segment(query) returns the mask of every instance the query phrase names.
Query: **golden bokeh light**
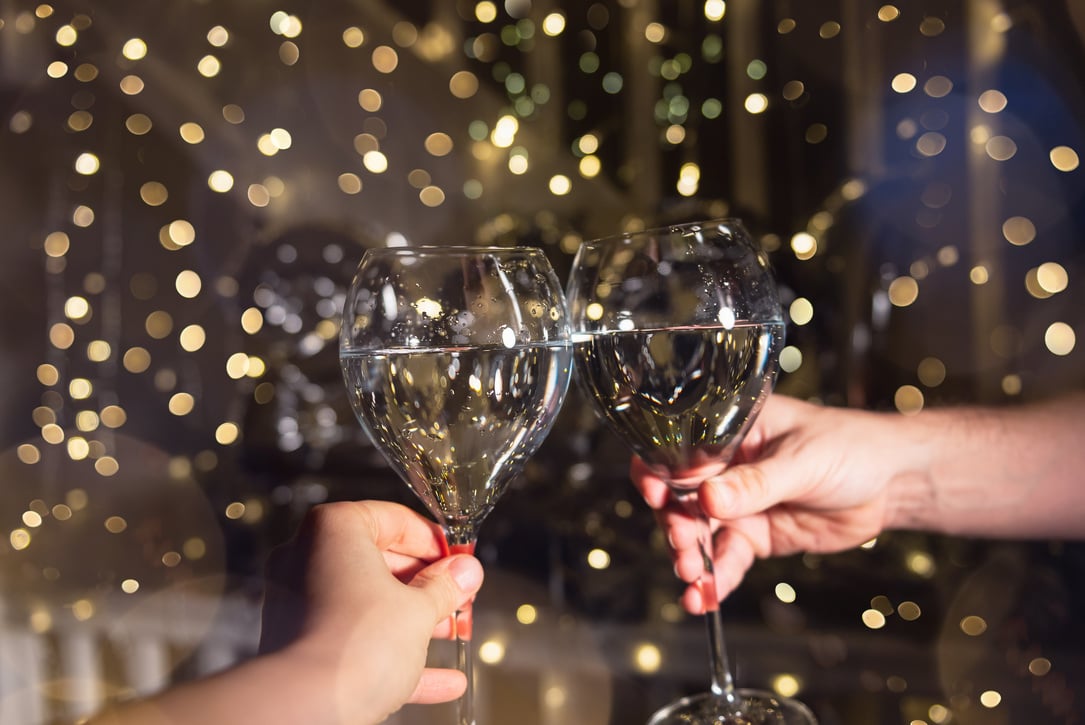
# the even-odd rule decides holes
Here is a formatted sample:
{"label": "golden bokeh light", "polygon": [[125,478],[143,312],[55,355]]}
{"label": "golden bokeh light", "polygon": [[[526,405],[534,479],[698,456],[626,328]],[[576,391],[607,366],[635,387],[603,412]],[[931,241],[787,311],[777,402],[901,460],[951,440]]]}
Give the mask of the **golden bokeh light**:
{"label": "golden bokeh light", "polygon": [[1059,321],[1050,324],[1047,328],[1044,335],[1044,343],[1047,349],[1053,354],[1057,356],[1064,356],[1068,355],[1073,351],[1076,344],[1076,335],[1074,330],[1069,324]]}
{"label": "golden bokeh light", "polygon": [[139,194],[144,203],[150,206],[155,207],[160,206],[167,201],[169,194],[166,186],[160,182],[154,181],[144,183],[141,187]]}
{"label": "golden bokeh light", "polygon": [[373,67],[380,73],[387,74],[394,72],[398,65],[399,61],[399,57],[397,51],[390,46],[382,45],[373,50],[371,59]]}
{"label": "golden bokeh light", "polygon": [[173,328],[173,317],[166,311],[162,310],[158,310],[150,313],[145,319],[145,330],[149,336],[155,339],[164,339],[169,335]]}
{"label": "golden bokeh light", "polygon": [[649,674],[659,671],[663,662],[663,657],[662,652],[657,645],[650,643],[643,643],[636,645],[633,651],[633,659],[634,665],[638,671]]}
{"label": "golden bokeh light", "polygon": [[909,276],[901,276],[896,278],[890,283],[887,291],[890,303],[897,307],[906,307],[912,304],[917,300],[919,292],[919,286],[917,281],[913,278]]}
{"label": "golden bokeh light", "polygon": [[1058,146],[1051,150],[1049,156],[1052,165],[1058,170],[1064,172],[1070,172],[1076,170],[1079,166],[1079,156],[1075,150],[1067,146]]}
{"label": "golden bokeh light", "polygon": [[350,48],[357,48],[362,46],[365,41],[365,35],[364,31],[356,26],[349,26],[342,33],[342,38],[344,45]]}
{"label": "golden bokeh light", "polygon": [[479,81],[476,75],[469,71],[458,71],[452,75],[449,81],[449,91],[455,97],[461,99],[466,99],[474,97],[477,93],[479,88]]}
{"label": "golden bokeh light", "polygon": [[153,126],[151,119],[143,113],[135,113],[126,118],[125,125],[129,132],[137,136],[145,135],[150,132]]}
{"label": "golden bokeh light", "polygon": [[198,123],[192,122],[184,122],[179,128],[179,133],[181,137],[186,143],[195,145],[205,141],[205,133],[203,128]]}
{"label": "golden bokeh light", "polygon": [[771,687],[775,692],[783,697],[793,697],[799,694],[802,688],[802,682],[796,675],[784,673],[774,676],[771,681]]}
{"label": "golden bokeh light", "polygon": [[928,387],[936,387],[940,385],[945,381],[947,372],[945,364],[939,359],[935,357],[926,357],[918,363],[917,372],[917,376],[921,383]]}
{"label": "golden bokeh light", "polygon": [[197,297],[202,289],[202,281],[198,273],[192,270],[183,270],[177,274],[175,281],[175,288],[178,294],[187,299],[191,299]]}
{"label": "golden bokeh light", "polygon": [[982,635],[987,629],[987,623],[982,617],[975,615],[968,615],[960,620],[959,625],[962,632],[968,636],[975,637]]}
{"label": "golden bokeh light", "polygon": [[914,415],[920,412],[924,406],[924,395],[920,389],[911,385],[903,385],[898,388],[894,395],[894,404],[898,411],[905,415]]}
{"label": "golden bokeh light", "polygon": [[207,182],[209,188],[213,191],[220,193],[225,193],[231,190],[234,184],[234,178],[229,172],[220,169],[212,172],[209,176]]}

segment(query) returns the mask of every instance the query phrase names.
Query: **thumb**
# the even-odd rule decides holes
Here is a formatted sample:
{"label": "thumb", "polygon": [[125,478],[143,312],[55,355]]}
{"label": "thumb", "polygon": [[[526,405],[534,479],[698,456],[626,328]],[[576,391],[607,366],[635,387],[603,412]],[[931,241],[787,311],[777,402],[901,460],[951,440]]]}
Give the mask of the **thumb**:
{"label": "thumb", "polygon": [[778,459],[763,459],[754,463],[734,465],[718,476],[706,480],[699,493],[700,505],[710,517],[723,520],[736,519],[755,514],[770,508],[783,501],[793,499],[799,483]]}
{"label": "thumb", "polygon": [[484,576],[481,564],[474,556],[462,554],[445,557],[419,571],[412,579],[410,585],[423,591],[434,607],[435,623],[449,616],[460,607],[470,601],[481,586]]}

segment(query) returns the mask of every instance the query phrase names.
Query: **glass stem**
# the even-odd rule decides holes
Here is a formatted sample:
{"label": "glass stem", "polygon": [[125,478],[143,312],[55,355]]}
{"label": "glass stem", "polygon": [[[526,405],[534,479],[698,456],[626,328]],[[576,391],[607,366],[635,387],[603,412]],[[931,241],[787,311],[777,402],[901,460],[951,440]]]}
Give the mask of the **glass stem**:
{"label": "glass stem", "polygon": [[[466,688],[458,706],[458,725],[476,725],[475,703],[474,655],[471,641],[473,625],[472,602],[468,603],[454,613],[452,620],[452,628],[457,650],[457,667],[466,677]],[[447,524],[444,528],[447,550],[445,555],[466,553],[474,554],[476,541],[476,531],[472,528],[465,528]]]}
{"label": "glass stem", "polygon": [[698,534],[697,538],[699,552],[702,556],[703,568],[699,585],[705,610],[705,620],[708,640],[710,669],[710,685],[712,694],[729,705],[736,706],[737,702],[733,680],[729,665],[725,646],[722,622],[716,585],[713,558],[713,542],[710,522],[700,507],[696,491],[676,495],[678,500],[696,524]]}

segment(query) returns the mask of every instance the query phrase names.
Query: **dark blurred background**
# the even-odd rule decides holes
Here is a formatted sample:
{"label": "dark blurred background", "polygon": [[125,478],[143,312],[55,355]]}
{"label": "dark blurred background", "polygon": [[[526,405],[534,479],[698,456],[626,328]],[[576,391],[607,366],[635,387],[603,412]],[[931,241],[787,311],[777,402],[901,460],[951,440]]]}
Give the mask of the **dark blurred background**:
{"label": "dark blurred background", "polygon": [[[1085,152],[1085,5],[1075,0],[928,0],[891,4],[861,0],[348,1],[0,2],[0,209],[3,221],[0,482],[0,720],[10,723],[74,722],[103,702],[215,670],[253,652],[263,558],[318,501],[383,497],[416,506],[353,420],[339,374],[336,345],[343,291],[366,247],[408,244],[531,244],[543,247],[563,280],[580,241],[629,228],[728,215],[741,216],[773,259],[789,321],[778,391],[831,404],[914,414],[923,408],[968,403],[1013,406],[1083,387],[1085,371],[1076,335],[1085,330],[1085,178],[1078,155]],[[760,562],[723,609],[738,681],[799,696],[825,723],[1081,723],[1085,709],[1085,548],[1074,542],[1003,542],[894,532],[850,553]],[[491,573],[480,603],[483,717],[501,723],[637,723],[670,698],[704,686],[703,625],[677,608],[678,585],[650,514],[628,484],[626,450],[601,428],[575,387],[545,447],[481,529],[480,554]],[[407,708],[402,722],[442,722],[439,711]]]}

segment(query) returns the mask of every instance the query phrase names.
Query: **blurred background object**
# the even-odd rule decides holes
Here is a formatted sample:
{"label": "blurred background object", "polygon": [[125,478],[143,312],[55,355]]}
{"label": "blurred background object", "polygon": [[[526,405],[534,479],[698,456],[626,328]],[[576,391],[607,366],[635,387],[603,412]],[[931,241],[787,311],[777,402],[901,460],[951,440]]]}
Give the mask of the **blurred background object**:
{"label": "blurred background object", "polygon": [[[1074,0],[931,0],[894,4],[861,0],[598,0],[227,2],[192,0],[42,3],[0,0],[0,208],[4,222],[0,376],[0,531],[0,722],[74,722],[108,699],[139,694],[225,666],[255,650],[262,559],[315,502],[345,498],[409,499],[351,417],[335,355],[343,291],[365,247],[413,244],[531,244],[543,247],[563,278],[580,241],[620,230],[730,214],[742,217],[772,257],[789,317],[780,392],[824,402],[912,414],[925,407],[968,402],[1014,405],[1085,385],[1079,334],[1085,330],[1085,82],[1085,7]],[[979,541],[896,532],[846,554],[760,562],[723,610],[738,681],[800,696],[825,724],[1079,722],[1085,696],[1085,549],[1076,543]],[[543,451],[486,523],[480,555],[492,572],[479,603],[483,721],[598,725],[639,722],[666,700],[703,686],[701,622],[682,613],[664,543],[626,478],[627,457],[574,390]],[[439,710],[407,707],[397,722],[438,722]]]}

